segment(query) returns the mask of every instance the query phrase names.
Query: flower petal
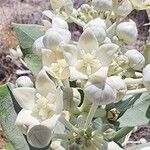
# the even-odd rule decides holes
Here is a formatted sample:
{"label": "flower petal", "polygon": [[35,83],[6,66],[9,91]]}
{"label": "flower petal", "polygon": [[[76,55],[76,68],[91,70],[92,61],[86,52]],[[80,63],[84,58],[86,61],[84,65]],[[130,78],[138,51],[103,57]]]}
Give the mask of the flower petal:
{"label": "flower petal", "polygon": [[56,91],[56,87],[54,83],[48,76],[46,73],[46,72],[43,68],[39,73],[37,77],[36,83],[36,87],[37,89],[40,93],[41,94],[44,96],[48,96],[46,95],[50,92],[51,93],[55,93]]}
{"label": "flower petal", "polygon": [[80,72],[73,67],[69,67],[70,73],[70,80],[72,81],[79,80],[82,79],[80,80],[84,79],[88,79],[87,75],[84,74]]}
{"label": "flower petal", "polygon": [[51,19],[53,19],[55,16],[50,10],[46,10],[41,13]]}
{"label": "flower petal", "polygon": [[119,47],[118,45],[114,44],[105,44],[101,45],[97,52],[97,57],[98,57],[100,61],[103,66],[107,66],[111,63],[113,56],[117,51]]}
{"label": "flower petal", "polygon": [[60,48],[61,46],[64,52],[64,55],[65,59],[70,66],[75,66],[77,62],[77,47],[75,45],[67,44],[64,43],[60,45]]}
{"label": "flower petal", "polygon": [[51,28],[48,30],[47,31],[44,36],[43,39],[43,43],[46,48],[49,49],[53,50],[56,49],[63,40],[63,38],[60,33],[56,32],[58,31],[53,28]]}
{"label": "flower petal", "polygon": [[32,116],[31,115],[32,111],[24,109],[22,109],[18,114],[15,124],[21,129],[24,134],[26,134],[30,126],[37,125],[39,124],[39,121],[35,118]]}
{"label": "flower petal", "polygon": [[56,105],[55,103],[56,107],[55,113],[57,114],[60,114],[62,112],[63,108],[63,92],[59,86],[56,91]]}
{"label": "flower petal", "polygon": [[108,67],[101,67],[98,71],[93,74],[89,76],[89,81],[93,83],[99,83],[105,81],[107,77]]}
{"label": "flower petal", "polygon": [[37,148],[43,148],[47,146],[48,146],[49,142],[50,144],[51,136],[51,131],[47,126],[41,125],[37,125],[33,126],[28,132],[27,135],[27,139],[29,143],[33,146]]}
{"label": "flower petal", "polygon": [[56,62],[57,59],[55,53],[52,51],[47,49],[43,49],[42,52],[42,58],[43,66],[47,66],[47,67],[51,66],[51,64]]}
{"label": "flower petal", "polygon": [[110,103],[115,101],[116,99],[116,90],[114,89],[104,82],[98,83],[99,84],[94,84],[90,82],[87,82],[86,86],[85,84],[85,90],[84,88],[85,95],[91,102],[96,104],[97,105],[106,105]]}
{"label": "flower petal", "polygon": [[18,88],[13,89],[13,91],[12,91],[14,96],[16,99],[18,103],[22,108],[31,110],[33,107],[35,102],[35,98],[36,90],[34,88],[28,87],[22,87]]}
{"label": "flower petal", "polygon": [[56,28],[55,27],[57,28],[68,29],[68,25],[66,21],[58,17],[54,17],[52,20],[52,27]]}
{"label": "flower petal", "polygon": [[79,49],[83,50],[88,53],[89,53],[93,52],[91,51],[98,48],[98,42],[94,34],[90,28],[86,28],[82,34],[79,40],[78,45]]}
{"label": "flower petal", "polygon": [[41,125],[43,125],[47,127],[51,130],[53,130],[55,126],[58,121],[59,118],[61,114],[57,115],[54,115],[49,119],[46,120],[41,123]]}

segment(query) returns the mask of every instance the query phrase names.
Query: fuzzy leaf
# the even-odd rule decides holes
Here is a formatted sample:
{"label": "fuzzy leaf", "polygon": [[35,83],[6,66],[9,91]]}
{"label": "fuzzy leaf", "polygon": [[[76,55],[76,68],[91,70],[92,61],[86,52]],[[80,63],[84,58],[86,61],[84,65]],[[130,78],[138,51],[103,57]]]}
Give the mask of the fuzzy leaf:
{"label": "fuzzy leaf", "polygon": [[13,25],[15,29],[19,44],[22,51],[24,55],[29,54],[33,53],[32,52],[32,46],[35,40],[42,36],[44,33],[43,27],[38,25],[28,24],[17,24],[13,23]]}
{"label": "fuzzy leaf", "polygon": [[38,58],[40,57],[34,54],[28,54],[30,55],[26,55],[25,59],[24,59],[27,64],[28,67],[32,73],[36,76],[42,68],[42,62],[41,58]]}
{"label": "fuzzy leaf", "polygon": [[147,96],[143,97],[143,94],[140,99],[138,99],[134,105],[124,113],[122,117],[118,120],[120,123],[120,127],[127,127],[127,126],[129,127],[143,125],[149,123],[150,119],[150,96]]}
{"label": "fuzzy leaf", "polygon": [[10,96],[9,91],[7,87],[7,85],[2,85],[4,86],[0,86],[0,116],[0,120],[2,128],[4,131],[6,135],[6,136],[11,143],[14,149],[17,150],[29,150],[28,144],[27,143],[23,135],[19,129],[15,126],[15,122],[17,115],[14,109],[13,103]]}

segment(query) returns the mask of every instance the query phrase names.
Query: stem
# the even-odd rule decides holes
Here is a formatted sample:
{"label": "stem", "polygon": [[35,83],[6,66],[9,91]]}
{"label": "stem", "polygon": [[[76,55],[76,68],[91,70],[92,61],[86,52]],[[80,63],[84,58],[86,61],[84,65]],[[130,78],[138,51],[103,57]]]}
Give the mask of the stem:
{"label": "stem", "polygon": [[98,107],[99,106],[93,103],[88,114],[86,122],[84,126],[84,129],[87,129],[89,126],[93,118]]}
{"label": "stem", "polygon": [[70,20],[77,24],[78,25],[82,27],[86,26],[85,25],[85,23],[84,22],[79,20],[72,16],[70,16]]}
{"label": "stem", "polygon": [[65,119],[63,115],[59,118],[59,121],[66,126],[66,128],[68,128],[71,132],[75,133],[74,132],[78,134],[78,132],[76,128],[68,121]]}
{"label": "stem", "polygon": [[135,79],[129,78],[127,78],[124,80],[126,84],[139,84],[143,83],[143,78]]}
{"label": "stem", "polygon": [[125,127],[117,131],[115,137],[114,136],[113,141],[117,142],[118,141],[122,138],[124,137],[135,128],[133,127]]}
{"label": "stem", "polygon": [[146,88],[143,88],[139,89],[131,90],[127,91],[126,95],[130,95],[135,94],[143,93],[147,92],[147,89]]}

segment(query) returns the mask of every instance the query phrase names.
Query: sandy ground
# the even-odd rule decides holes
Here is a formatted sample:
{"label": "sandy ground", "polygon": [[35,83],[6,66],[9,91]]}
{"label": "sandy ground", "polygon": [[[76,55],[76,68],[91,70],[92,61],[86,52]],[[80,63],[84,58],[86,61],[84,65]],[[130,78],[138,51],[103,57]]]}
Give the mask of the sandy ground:
{"label": "sandy ground", "polygon": [[[7,53],[8,55],[9,48],[16,48],[17,44],[17,42],[16,37],[11,25],[12,22],[19,23],[32,23],[41,24],[41,19],[43,18],[42,13],[42,11],[50,8],[49,0],[0,0],[0,65],[0,83],[4,83],[7,81],[15,80],[16,76],[15,72],[16,68],[16,67],[12,62],[10,59],[6,58]],[[147,26],[143,26],[144,24],[149,22],[148,19],[147,15],[145,11],[141,11],[139,12],[132,12],[129,16],[129,18],[133,19],[137,24],[139,35],[138,39],[134,44],[129,46],[131,48],[136,48],[141,51],[148,35],[148,31],[149,27]],[[148,141],[150,141],[150,126],[143,126],[145,127],[141,127],[131,136],[131,140],[139,140],[140,138],[144,138]],[[6,139],[1,130],[0,132],[0,149],[3,149],[5,146]],[[78,34],[80,34],[78,30],[80,29],[75,25],[71,25],[71,29],[73,32],[73,38],[77,39]],[[80,1],[76,1],[75,6],[76,8],[77,6],[83,4],[81,0]]]}

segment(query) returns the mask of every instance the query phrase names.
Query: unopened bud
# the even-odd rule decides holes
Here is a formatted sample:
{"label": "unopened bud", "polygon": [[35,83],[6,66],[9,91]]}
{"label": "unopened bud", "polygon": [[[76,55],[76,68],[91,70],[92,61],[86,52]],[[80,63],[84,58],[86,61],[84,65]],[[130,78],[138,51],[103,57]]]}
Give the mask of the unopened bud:
{"label": "unopened bud", "polygon": [[16,86],[19,87],[33,87],[33,83],[29,77],[27,76],[23,76],[19,77],[16,81]]}

